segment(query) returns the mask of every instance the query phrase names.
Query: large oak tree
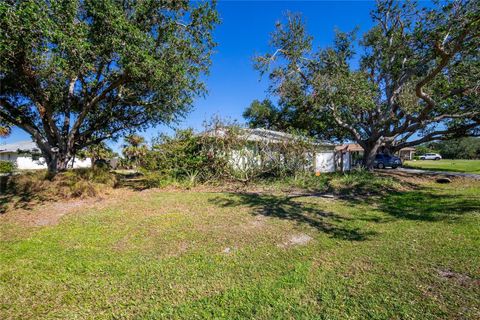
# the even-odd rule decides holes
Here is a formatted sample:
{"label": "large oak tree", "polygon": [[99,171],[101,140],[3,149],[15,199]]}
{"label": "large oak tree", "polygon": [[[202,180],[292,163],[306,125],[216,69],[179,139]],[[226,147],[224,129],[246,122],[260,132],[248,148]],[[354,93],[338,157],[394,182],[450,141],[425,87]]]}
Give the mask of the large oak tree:
{"label": "large oak tree", "polygon": [[0,125],[16,126],[27,132],[38,145],[47,162],[49,171],[53,174],[66,168],[68,162],[79,150],[136,129],[144,129],[149,126],[174,120],[189,110],[195,97],[206,93],[200,77],[209,70],[211,52],[215,44],[212,39],[212,31],[218,19],[214,3],[202,2],[159,0],[136,1],[132,0],[27,0],[23,1],[7,0],[0,3]]}
{"label": "large oak tree", "polygon": [[[320,114],[329,126],[336,126],[342,129],[350,139],[356,140],[365,150],[363,163],[365,167],[372,168],[375,154],[382,145],[386,145],[392,152],[404,147],[417,145],[429,141],[468,135],[478,135],[480,119],[480,10],[478,1],[439,2],[427,8],[418,8],[413,2],[377,1],[376,9],[371,14],[374,24],[358,43],[354,42],[356,32],[345,33],[338,31],[332,47],[314,50],[312,44],[313,38],[308,34],[300,15],[288,14],[285,23],[278,23],[271,37],[272,52],[255,58],[255,66],[263,73],[268,73],[272,83],[270,91],[279,97],[279,104],[292,108],[302,118],[311,117],[312,121],[303,121],[303,129],[309,130]],[[257,123],[261,123],[262,114],[250,107],[245,114]],[[358,61],[358,67],[354,69],[352,61]],[[271,119],[276,119],[274,114],[266,112]]]}

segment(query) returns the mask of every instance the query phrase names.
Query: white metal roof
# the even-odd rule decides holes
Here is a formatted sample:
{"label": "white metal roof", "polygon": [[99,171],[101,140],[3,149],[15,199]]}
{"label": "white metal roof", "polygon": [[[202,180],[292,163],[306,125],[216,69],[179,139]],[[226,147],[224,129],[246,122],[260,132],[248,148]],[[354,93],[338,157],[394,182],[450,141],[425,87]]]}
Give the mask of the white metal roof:
{"label": "white metal roof", "polygon": [[38,147],[35,142],[29,141],[21,141],[19,142],[9,144],[1,145],[0,146],[0,153],[16,153],[20,151],[21,152],[38,152],[40,151]]}
{"label": "white metal roof", "polygon": [[[239,136],[248,141],[266,141],[276,143],[289,140],[295,140],[299,141],[302,137],[283,132],[271,130],[260,128],[239,128]],[[333,149],[335,145],[331,143],[326,141],[321,141],[313,140],[308,142],[312,145],[319,146]],[[226,128],[218,128],[218,129],[209,131],[204,133],[213,136],[222,137],[226,135]]]}

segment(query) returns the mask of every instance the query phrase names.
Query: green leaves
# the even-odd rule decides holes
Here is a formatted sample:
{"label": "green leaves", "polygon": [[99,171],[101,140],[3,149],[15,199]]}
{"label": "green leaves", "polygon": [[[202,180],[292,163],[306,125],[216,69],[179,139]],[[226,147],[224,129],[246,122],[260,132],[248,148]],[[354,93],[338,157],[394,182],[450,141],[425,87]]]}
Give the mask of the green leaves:
{"label": "green leaves", "polygon": [[115,138],[127,131],[134,129],[143,129],[151,125],[173,121],[182,116],[192,107],[193,100],[207,91],[201,77],[208,72],[212,50],[215,45],[211,34],[218,20],[214,2],[165,1],[158,0],[142,1],[92,0],[78,1],[30,1],[0,2],[0,23],[3,31],[0,37],[0,80],[2,84],[1,97],[5,102],[0,105],[0,119],[25,130],[44,144],[41,150],[46,153],[53,147],[59,147],[61,152],[70,155],[87,146],[111,138]]}
{"label": "green leaves", "polygon": [[[479,54],[480,42],[480,10],[478,2],[468,1],[444,2],[420,9],[415,3],[387,0],[378,2],[371,15],[374,23],[373,27],[363,35],[357,46],[355,40],[356,30],[348,33],[337,31],[333,45],[316,51],[311,48],[312,37],[305,32],[306,28],[299,15],[287,15],[284,22],[277,24],[271,38],[272,50],[263,56],[257,57],[255,66],[262,74],[268,71],[271,82],[270,92],[278,96],[281,109],[269,108],[281,114],[272,121],[272,115],[253,105],[246,112],[247,119],[254,125],[275,125],[283,122],[283,109],[310,119],[301,123],[291,121],[291,125],[313,133],[319,137],[347,138],[356,140],[366,149],[377,147],[383,143],[399,148],[437,139],[444,139],[454,136],[479,135],[480,114],[478,89],[480,76]],[[327,129],[338,126],[339,130]],[[354,66],[358,60],[359,67]]]}

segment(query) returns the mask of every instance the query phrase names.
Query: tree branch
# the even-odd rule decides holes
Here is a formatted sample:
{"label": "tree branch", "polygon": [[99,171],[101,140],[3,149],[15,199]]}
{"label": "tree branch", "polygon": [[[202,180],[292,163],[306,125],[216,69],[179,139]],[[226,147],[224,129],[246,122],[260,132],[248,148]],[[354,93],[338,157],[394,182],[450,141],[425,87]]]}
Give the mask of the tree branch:
{"label": "tree branch", "polygon": [[74,138],[83,122],[91,109],[95,104],[102,100],[106,97],[108,93],[112,91],[124,82],[127,78],[126,74],[122,74],[118,79],[114,81],[104,90],[99,94],[92,98],[84,107],[81,112],[78,116],[68,136],[67,142],[69,146],[72,146]]}
{"label": "tree branch", "polygon": [[64,121],[62,131],[62,136],[67,137],[70,126],[71,109],[74,95],[75,85],[78,79],[77,75],[76,77],[72,78],[69,84],[68,94],[67,99],[67,104],[64,115]]}
{"label": "tree branch", "polygon": [[22,114],[6,99],[0,97],[0,106],[9,112],[8,113],[4,111],[0,110],[0,117],[12,124],[21,128],[30,134],[35,140],[38,145],[41,149],[46,151],[50,149],[50,144],[46,141],[41,132],[35,125],[32,120],[27,118]]}

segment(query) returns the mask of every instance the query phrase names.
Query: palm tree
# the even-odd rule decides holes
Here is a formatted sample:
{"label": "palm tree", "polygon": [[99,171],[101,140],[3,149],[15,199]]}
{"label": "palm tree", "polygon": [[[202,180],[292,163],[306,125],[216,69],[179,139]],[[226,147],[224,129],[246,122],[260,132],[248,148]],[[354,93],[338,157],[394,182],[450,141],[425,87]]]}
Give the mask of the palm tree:
{"label": "palm tree", "polygon": [[124,138],[125,143],[123,146],[122,152],[129,165],[135,168],[137,167],[141,158],[146,155],[147,151],[147,147],[145,143],[145,139],[141,136],[134,134],[130,134]]}

